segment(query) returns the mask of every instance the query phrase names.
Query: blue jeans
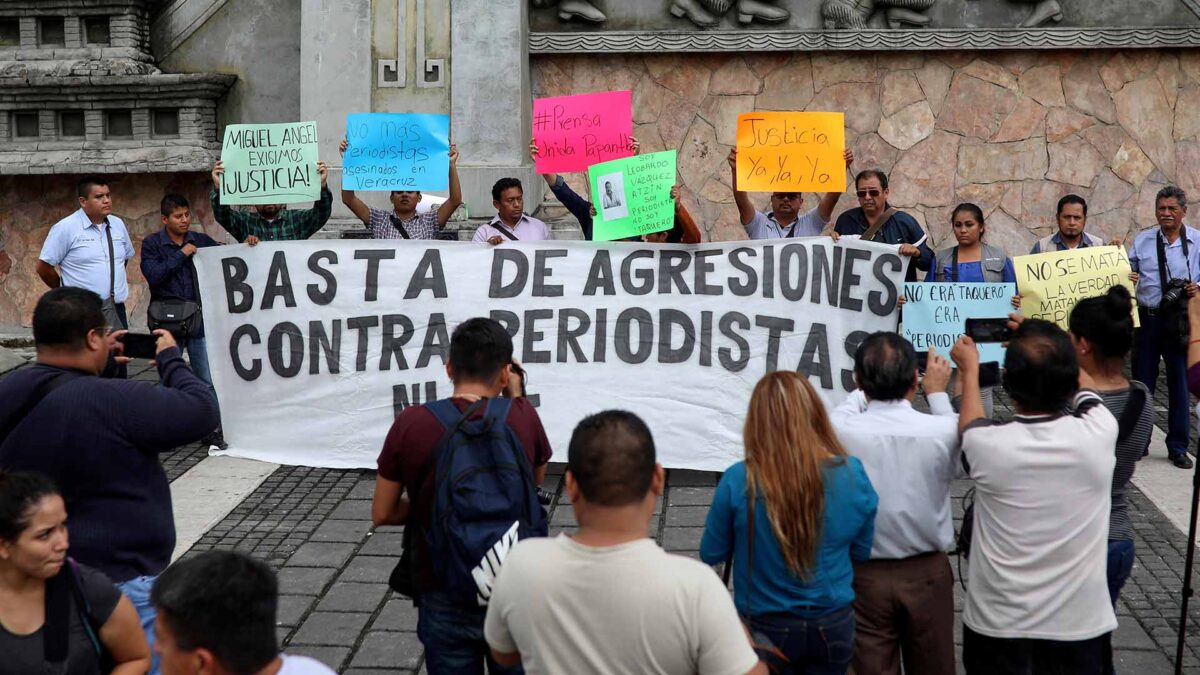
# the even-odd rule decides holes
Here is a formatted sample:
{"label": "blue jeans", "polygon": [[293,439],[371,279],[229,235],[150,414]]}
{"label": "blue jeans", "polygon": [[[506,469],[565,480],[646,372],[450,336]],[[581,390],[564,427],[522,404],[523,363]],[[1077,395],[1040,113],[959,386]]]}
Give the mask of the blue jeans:
{"label": "blue jeans", "polygon": [[491,657],[483,632],[486,608],[477,607],[465,608],[457,606],[437,592],[427,592],[422,596],[418,614],[417,636],[425,648],[425,662],[427,675],[483,675],[485,664],[490,675],[524,675],[522,666],[507,667],[497,664]]}
{"label": "blue jeans", "polygon": [[1133,540],[1108,540],[1107,567],[1107,581],[1111,602],[1115,608],[1121,590],[1131,574],[1135,556],[1135,546]]}
{"label": "blue jeans", "polygon": [[1168,430],[1166,442],[1169,455],[1174,456],[1186,453],[1189,445],[1191,414],[1187,378],[1186,352],[1181,348],[1162,348],[1161,321],[1158,316],[1152,316],[1140,309],[1141,326],[1137,332],[1136,346],[1132,362],[1132,378],[1143,383],[1154,395],[1160,357],[1165,365],[1168,390]]}
{"label": "blue jeans", "polygon": [[150,599],[150,591],[158,575],[153,576],[140,576],[123,582],[115,583],[116,587],[131,601],[135,608],[151,649],[152,659],[152,664],[148,675],[159,675],[159,658],[154,649],[154,626],[156,615],[155,609]]}
{"label": "blue jeans", "polygon": [[191,368],[198,378],[207,385],[215,401],[216,393],[212,381],[206,346],[205,337],[193,338],[188,339],[180,344],[181,351],[186,350],[188,355]]}
{"label": "blue jeans", "polygon": [[852,659],[855,640],[855,619],[851,604],[819,617],[807,618],[785,614],[766,614],[753,617],[749,622],[753,631],[768,638],[790,661],[790,668],[781,672],[788,673],[805,673],[809,675],[845,675]]}

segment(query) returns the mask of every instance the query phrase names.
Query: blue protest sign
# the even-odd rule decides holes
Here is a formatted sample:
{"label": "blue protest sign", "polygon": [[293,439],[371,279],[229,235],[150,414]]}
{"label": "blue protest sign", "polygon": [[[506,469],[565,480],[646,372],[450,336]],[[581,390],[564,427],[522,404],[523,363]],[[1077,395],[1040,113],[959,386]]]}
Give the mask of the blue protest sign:
{"label": "blue protest sign", "polygon": [[347,116],[347,134],[348,146],[343,158],[343,189],[377,191],[405,191],[444,190],[448,188],[449,154],[449,115],[434,114],[390,113],[358,113]]}
{"label": "blue protest sign", "polygon": [[[994,318],[1005,317],[1013,311],[1011,300],[1017,291],[1015,283],[930,283],[910,282],[904,284],[905,304],[903,308],[903,336],[910,341],[919,353],[934,347],[942,356],[948,356],[952,346],[965,330],[965,321],[969,318]],[[982,343],[978,345],[982,362],[997,361],[1003,363],[1005,349],[999,343]]]}

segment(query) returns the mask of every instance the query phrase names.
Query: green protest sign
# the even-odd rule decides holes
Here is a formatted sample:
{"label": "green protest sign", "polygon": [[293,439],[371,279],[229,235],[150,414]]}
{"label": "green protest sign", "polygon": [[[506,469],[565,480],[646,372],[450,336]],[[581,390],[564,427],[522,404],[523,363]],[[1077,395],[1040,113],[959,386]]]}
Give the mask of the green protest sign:
{"label": "green protest sign", "polygon": [[592,201],[597,213],[593,223],[593,240],[605,241],[638,236],[670,229],[674,222],[674,202],[669,196],[676,177],[676,150],[660,152],[618,159],[593,165],[589,168]]}
{"label": "green protest sign", "polygon": [[226,126],[221,155],[224,171],[220,182],[221,202],[228,205],[247,204],[270,204],[315,201],[320,197],[320,178],[317,171],[318,145],[315,122],[297,122],[274,124],[233,124]]}

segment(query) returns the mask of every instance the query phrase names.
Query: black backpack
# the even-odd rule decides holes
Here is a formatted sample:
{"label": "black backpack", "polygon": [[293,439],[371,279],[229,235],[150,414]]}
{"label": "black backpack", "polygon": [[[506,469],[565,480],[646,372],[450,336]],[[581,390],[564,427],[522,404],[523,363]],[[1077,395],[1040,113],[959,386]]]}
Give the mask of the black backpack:
{"label": "black backpack", "polygon": [[[486,606],[490,597],[492,584],[509,550],[520,540],[548,535],[547,516],[539,500],[532,468],[521,441],[506,421],[513,400],[506,398],[481,399],[461,414],[451,400],[442,399],[425,405],[447,431],[426,464],[433,473],[429,528],[419,528],[414,522],[405,527],[406,536],[423,536],[443,590],[462,606]],[[390,580],[393,588],[417,600],[421,591],[411,567],[406,575],[400,564]],[[482,419],[470,420],[471,414],[486,405]],[[416,565],[402,556],[401,564]]]}

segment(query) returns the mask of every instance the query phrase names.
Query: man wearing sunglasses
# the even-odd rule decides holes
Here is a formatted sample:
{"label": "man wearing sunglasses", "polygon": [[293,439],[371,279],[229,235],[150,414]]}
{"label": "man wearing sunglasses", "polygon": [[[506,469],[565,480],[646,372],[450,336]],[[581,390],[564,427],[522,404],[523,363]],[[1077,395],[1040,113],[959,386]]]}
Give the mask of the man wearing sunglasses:
{"label": "man wearing sunglasses", "polygon": [[842,236],[857,236],[863,239],[899,246],[899,255],[914,259],[907,271],[906,281],[916,281],[916,270],[928,271],[934,254],[926,243],[927,236],[912,216],[889,205],[887,199],[889,194],[888,179],[885,173],[876,169],[868,169],[859,173],[855,178],[856,193],[860,206],[848,210],[840,215],[835,226],[836,233]]}
{"label": "man wearing sunglasses", "polygon": [[[805,199],[800,192],[774,192],[771,197],[771,211],[759,212],[751,202],[747,192],[737,189],[737,148],[730,152],[728,159],[732,174],[731,182],[741,222],[751,239],[771,239],[819,236],[827,226],[842,192],[826,192],[817,207],[801,214]],[[843,154],[847,168],[852,164],[854,157],[853,152],[847,149]]]}

